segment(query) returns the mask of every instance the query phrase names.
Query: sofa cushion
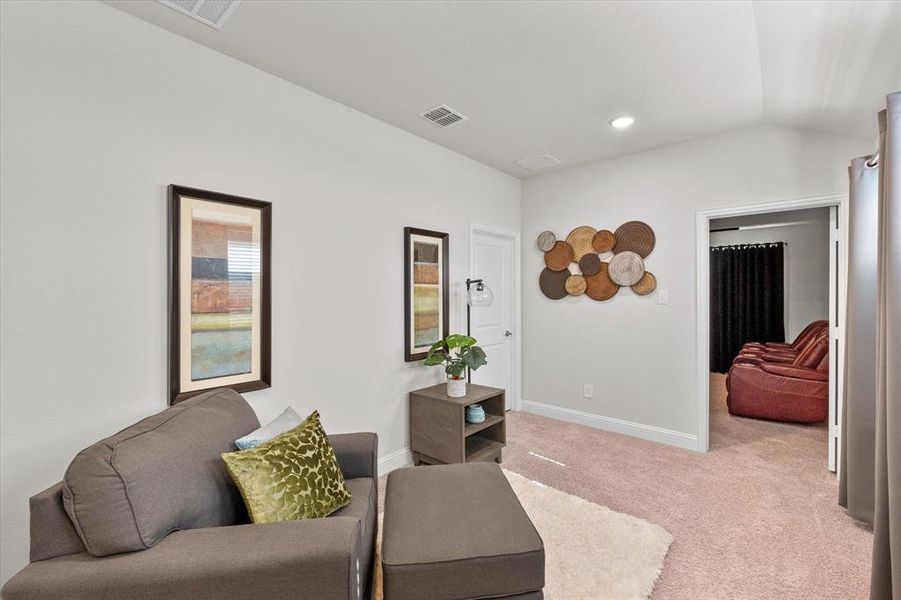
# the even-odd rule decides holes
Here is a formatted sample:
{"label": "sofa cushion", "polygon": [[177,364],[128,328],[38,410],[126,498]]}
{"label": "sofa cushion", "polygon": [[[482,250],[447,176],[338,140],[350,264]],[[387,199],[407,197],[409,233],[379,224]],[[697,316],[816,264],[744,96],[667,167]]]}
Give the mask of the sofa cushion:
{"label": "sofa cushion", "polygon": [[243,503],[219,456],[234,447],[234,440],[260,426],[253,411],[243,398],[232,389],[218,389],[197,396],[143,420],[87,448],[78,454],[67,469],[63,486],[63,499],[65,508],[88,552],[97,557],[149,548],[174,530],[237,524],[248,520]]}
{"label": "sofa cushion", "polygon": [[351,496],[329,440],[321,425],[318,412],[314,411],[301,425],[249,450],[223,453],[222,457],[232,478],[240,491],[253,523],[270,523],[282,521],[324,517],[349,503]]}

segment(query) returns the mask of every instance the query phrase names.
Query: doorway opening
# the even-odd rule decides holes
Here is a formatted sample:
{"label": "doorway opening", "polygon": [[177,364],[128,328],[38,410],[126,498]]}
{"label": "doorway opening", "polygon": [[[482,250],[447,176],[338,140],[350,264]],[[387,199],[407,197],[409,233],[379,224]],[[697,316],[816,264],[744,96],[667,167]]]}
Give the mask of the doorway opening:
{"label": "doorway opening", "polygon": [[834,472],[840,440],[841,384],[841,329],[843,314],[845,196],[830,196],[743,207],[707,210],[698,212],[698,322],[699,450],[776,438],[822,449],[823,463]]}

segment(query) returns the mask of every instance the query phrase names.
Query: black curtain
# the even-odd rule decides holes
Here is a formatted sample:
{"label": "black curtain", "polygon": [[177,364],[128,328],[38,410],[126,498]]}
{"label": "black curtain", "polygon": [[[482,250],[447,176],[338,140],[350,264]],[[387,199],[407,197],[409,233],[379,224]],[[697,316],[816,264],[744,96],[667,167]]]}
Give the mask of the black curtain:
{"label": "black curtain", "polygon": [[783,342],[785,338],[784,324],[784,243],[773,243],[711,247],[710,253],[710,371],[725,373],[744,343],[751,341],[764,342]]}

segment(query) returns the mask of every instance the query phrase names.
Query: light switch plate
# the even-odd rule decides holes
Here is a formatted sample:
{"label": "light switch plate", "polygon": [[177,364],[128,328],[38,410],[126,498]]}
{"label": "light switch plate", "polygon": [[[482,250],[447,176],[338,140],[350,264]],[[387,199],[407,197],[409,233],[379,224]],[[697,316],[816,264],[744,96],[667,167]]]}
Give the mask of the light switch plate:
{"label": "light switch plate", "polygon": [[660,305],[667,305],[669,302],[669,297],[668,290],[658,290],[657,295],[657,303]]}
{"label": "light switch plate", "polygon": [[593,398],[593,385],[589,383],[585,383],[583,386],[583,394],[584,398]]}

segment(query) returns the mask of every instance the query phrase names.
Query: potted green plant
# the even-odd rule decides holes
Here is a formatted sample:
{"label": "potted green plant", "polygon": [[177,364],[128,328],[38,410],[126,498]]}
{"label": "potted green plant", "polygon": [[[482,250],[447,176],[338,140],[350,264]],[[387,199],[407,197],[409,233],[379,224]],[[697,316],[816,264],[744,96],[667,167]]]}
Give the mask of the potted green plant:
{"label": "potted green plant", "polygon": [[480,347],[476,346],[477,340],[467,335],[453,334],[437,342],[431,346],[423,364],[431,366],[444,365],[447,376],[447,396],[452,397],[462,397],[466,395],[466,387],[465,374],[467,368],[476,370],[487,362],[485,353]]}

